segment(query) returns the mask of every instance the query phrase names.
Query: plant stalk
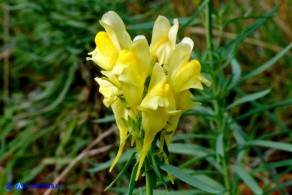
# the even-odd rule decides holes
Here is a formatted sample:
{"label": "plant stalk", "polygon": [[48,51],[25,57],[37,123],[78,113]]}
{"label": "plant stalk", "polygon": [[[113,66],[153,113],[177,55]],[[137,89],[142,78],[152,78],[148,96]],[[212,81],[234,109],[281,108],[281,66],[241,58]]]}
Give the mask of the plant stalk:
{"label": "plant stalk", "polygon": [[153,179],[150,171],[149,170],[149,162],[146,158],[145,162],[145,166],[146,180],[146,194],[149,195],[153,195],[153,184],[152,179]]}
{"label": "plant stalk", "polygon": [[[206,32],[207,30],[206,38],[208,54],[208,60],[210,61],[211,67],[212,87],[212,92],[214,97],[218,97],[217,90],[218,92],[217,86],[218,84],[216,74],[216,65],[214,64],[213,57],[213,47],[212,26],[212,0],[209,0],[206,6]],[[227,158],[225,154],[225,150],[226,144],[224,144],[224,154],[221,160],[222,165],[223,169],[223,174],[224,184],[226,189],[226,193],[227,195],[231,195],[231,183],[229,175],[229,167]],[[226,136],[222,122],[222,110],[221,110],[219,105],[218,98],[211,102],[213,103],[214,109],[216,115],[216,119],[218,131],[217,130],[218,135],[222,132],[224,137]]]}

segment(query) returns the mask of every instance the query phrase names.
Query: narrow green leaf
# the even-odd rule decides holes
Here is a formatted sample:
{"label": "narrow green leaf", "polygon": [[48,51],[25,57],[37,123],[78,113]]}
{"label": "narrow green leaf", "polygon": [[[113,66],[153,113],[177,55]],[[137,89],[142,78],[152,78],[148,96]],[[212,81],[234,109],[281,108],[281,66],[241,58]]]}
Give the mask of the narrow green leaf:
{"label": "narrow green leaf", "polygon": [[235,139],[238,144],[242,144],[246,142],[246,137],[245,137],[241,127],[231,116],[226,113],[225,116],[227,122],[229,126],[232,131],[233,135]]}
{"label": "narrow green leaf", "polygon": [[128,195],[132,195],[133,191],[134,191],[135,183],[135,178],[137,173],[139,162],[140,161],[137,161],[133,168],[131,175],[129,186],[128,192],[127,193]]}
{"label": "narrow green leaf", "polygon": [[192,177],[191,175],[187,174],[180,169],[176,167],[169,165],[165,164],[159,167],[161,168],[161,169],[172,174],[172,175],[190,185],[197,188],[209,193],[216,194],[220,193],[221,192],[213,188],[199,179],[197,178]]}
{"label": "narrow green leaf", "polygon": [[270,17],[277,11],[281,3],[278,3],[270,12],[266,13],[263,17],[258,20],[244,31],[239,34],[238,35],[237,37],[225,45],[225,46],[222,51],[222,56],[232,56],[235,50],[240,44],[244,39],[254,32]]}
{"label": "narrow green leaf", "polygon": [[290,186],[291,188],[292,184],[292,181],[290,180],[291,181],[287,181],[283,183],[277,185],[273,188],[267,191],[266,194],[270,194],[275,191],[278,191]]}
{"label": "narrow green leaf", "polygon": [[[268,111],[265,111],[264,113],[271,121],[277,125],[284,131],[288,132],[289,130],[283,122],[276,117],[275,114]],[[259,109],[263,107],[265,107],[265,106],[255,101],[251,101],[250,103],[254,106],[255,106],[255,109]],[[238,93],[242,95],[246,95],[240,88],[236,87],[235,90]]]}
{"label": "narrow green leaf", "polygon": [[[110,167],[114,159],[112,159],[106,162],[95,165],[95,167],[88,170],[90,172],[97,172],[101,171]],[[116,163],[118,164],[124,162],[126,162],[132,155],[135,151],[135,149],[131,149],[127,151],[122,154],[118,162]]]}
{"label": "narrow green leaf", "polygon": [[212,150],[205,148],[204,147],[192,144],[182,144],[172,143],[174,144],[170,144],[169,151],[169,152],[173,153],[189,155],[196,156],[199,158],[204,158],[211,164],[220,172],[222,172],[222,168],[220,165],[211,155],[214,155],[215,157],[215,152]]}
{"label": "narrow green leaf", "polygon": [[192,144],[188,144],[172,143],[169,148],[169,152],[181,154],[192,155],[200,156],[208,154],[215,154],[214,151],[211,150],[198,145]]}
{"label": "narrow green leaf", "polygon": [[272,141],[258,140],[253,140],[255,141],[250,141],[245,143],[244,145],[252,145],[266,147],[277,149],[289,152],[292,152],[292,144],[277,142]]}
{"label": "narrow green leaf", "polygon": [[160,171],[156,162],[156,158],[155,160],[154,156],[152,152],[149,156],[151,158],[150,161],[151,159],[152,168],[157,177],[159,178],[164,185],[167,190],[169,190],[167,185]]}
{"label": "narrow green leaf", "polygon": [[170,192],[166,190],[154,190],[154,194],[157,195],[179,195],[177,194],[182,195],[198,195],[196,194],[201,195],[202,193],[202,191],[200,190],[180,190],[170,191]]}
{"label": "narrow green leaf", "polygon": [[222,133],[218,135],[216,142],[216,147],[217,161],[220,162],[220,157],[224,157],[224,152],[223,139],[223,135]]}
{"label": "narrow green leaf", "polygon": [[194,175],[192,174],[193,177],[202,181],[205,183],[206,183],[219,191],[224,192],[225,190],[225,189],[219,182],[212,178],[207,176],[207,175],[202,174]]}
{"label": "narrow green leaf", "polygon": [[214,114],[213,110],[212,110],[209,108],[202,106],[199,105],[192,108],[192,109],[185,112],[184,115],[190,115],[205,116],[214,116]]}
{"label": "narrow green leaf", "polygon": [[263,106],[253,109],[252,110],[237,117],[236,120],[238,121],[255,114],[258,113],[266,111],[270,109],[273,109],[279,107],[290,105],[292,105],[292,99],[288,99],[283,101],[273,103],[273,104]]}
{"label": "narrow green leaf", "polygon": [[242,77],[239,81],[239,83],[241,83],[246,80],[259,74],[271,67],[273,65],[281,58],[291,49],[292,45],[292,43],[291,43],[287,45],[284,49],[271,59],[267,62],[258,68],[254,70],[248,74]]}
{"label": "narrow green leaf", "polygon": [[189,133],[182,133],[180,134],[175,134],[171,140],[173,141],[171,142],[182,140],[198,139],[212,139],[210,140],[217,139],[212,135],[201,134]]}
{"label": "narrow green leaf", "polygon": [[252,176],[249,175],[241,166],[237,165],[233,165],[232,167],[235,172],[250,188],[255,194],[263,194],[263,192],[261,188],[259,187],[257,183]]}
{"label": "narrow green leaf", "polygon": [[208,2],[208,0],[206,0],[202,3],[201,4],[196,11],[188,21],[184,23],[180,26],[179,31],[183,30],[184,28],[191,24],[194,19],[197,18],[197,17],[201,12]]}
{"label": "narrow green leaf", "polygon": [[106,191],[113,186],[116,181],[122,176],[131,163],[134,158],[136,153],[134,152],[131,156],[128,161],[118,175],[105,189],[104,191]]}
{"label": "narrow green leaf", "polygon": [[[269,167],[274,169],[277,168],[281,167],[290,166],[292,165],[292,159],[287,159],[289,160],[283,160],[270,163],[268,163]],[[255,172],[263,171],[267,169],[266,166],[262,165],[260,165],[260,166],[252,170]],[[287,158],[289,158],[288,156],[287,154]]]}
{"label": "narrow green leaf", "polygon": [[270,89],[265,90],[260,92],[253,93],[248,95],[246,95],[238,99],[228,106],[226,109],[229,109],[238,105],[248,102],[258,99],[266,95],[270,92]]}
{"label": "narrow green leaf", "polygon": [[232,73],[232,79],[230,85],[231,86],[235,85],[235,83],[237,83],[240,78],[241,74],[241,68],[237,60],[236,59],[232,59],[231,61]]}
{"label": "narrow green leaf", "polygon": [[115,119],[114,115],[111,115],[107,116],[103,117],[105,118],[101,118],[94,120],[90,121],[93,123],[108,123],[116,121],[115,120]]}

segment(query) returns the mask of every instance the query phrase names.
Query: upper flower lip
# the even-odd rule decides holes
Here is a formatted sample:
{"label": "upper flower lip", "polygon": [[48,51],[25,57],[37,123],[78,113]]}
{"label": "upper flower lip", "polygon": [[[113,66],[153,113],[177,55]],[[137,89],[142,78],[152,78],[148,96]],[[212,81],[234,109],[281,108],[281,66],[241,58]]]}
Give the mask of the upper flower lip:
{"label": "upper flower lip", "polygon": [[157,57],[160,63],[165,65],[168,61],[169,56],[172,52],[175,46],[176,42],[176,38],[178,30],[178,20],[176,19],[175,18],[173,22],[174,24],[175,25],[171,26],[167,18],[163,16],[159,16],[155,22],[153,27],[152,38],[150,46],[151,55]]}
{"label": "upper flower lip", "polygon": [[105,29],[109,36],[110,36],[113,43],[118,51],[120,51],[123,49],[127,49],[132,43],[130,36],[126,30],[125,24],[124,23],[118,14],[117,14],[113,11],[107,11],[109,12],[105,13],[100,21],[100,23]]}

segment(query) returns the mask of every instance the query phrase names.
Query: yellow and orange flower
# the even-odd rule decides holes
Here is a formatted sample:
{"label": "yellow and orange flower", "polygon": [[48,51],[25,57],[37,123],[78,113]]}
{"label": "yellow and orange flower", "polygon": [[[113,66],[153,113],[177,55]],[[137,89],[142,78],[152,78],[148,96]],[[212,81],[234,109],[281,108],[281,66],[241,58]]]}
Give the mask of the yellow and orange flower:
{"label": "yellow and orange flower", "polygon": [[[177,33],[179,24],[177,18],[173,22],[173,26],[171,26],[167,18],[161,16],[155,21],[150,46],[145,37],[140,35],[136,37],[132,40],[129,35],[121,18],[115,12],[111,11],[103,15],[100,23],[105,29],[105,31],[98,32],[95,39],[96,47],[89,55],[87,59],[95,62],[102,70],[103,77],[95,79],[100,86],[99,91],[103,94],[104,98],[103,103],[108,107],[112,108],[120,134],[120,147],[117,155],[112,164],[110,172],[122,154],[128,135],[131,135],[137,149],[139,162],[136,180],[139,178],[141,168],[157,134],[161,133],[160,142],[169,145],[182,113],[198,104],[190,100],[193,96],[189,89],[203,89],[203,84],[210,87],[210,83],[201,73],[201,63],[197,60],[190,60],[191,53],[194,45],[193,41],[186,36],[180,43],[176,44]],[[164,159],[168,164],[166,153]]]}

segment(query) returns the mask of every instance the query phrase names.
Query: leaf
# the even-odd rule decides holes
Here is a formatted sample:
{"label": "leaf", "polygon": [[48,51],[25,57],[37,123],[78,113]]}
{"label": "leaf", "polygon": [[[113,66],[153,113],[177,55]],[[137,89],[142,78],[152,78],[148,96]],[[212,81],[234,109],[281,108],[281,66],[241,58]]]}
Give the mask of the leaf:
{"label": "leaf", "polygon": [[110,115],[108,116],[103,117],[105,118],[101,118],[94,120],[90,121],[93,123],[109,123],[115,121],[115,119],[114,115]]}
{"label": "leaf", "polygon": [[227,122],[229,126],[232,131],[233,135],[235,139],[238,144],[242,144],[246,142],[246,140],[247,140],[245,135],[241,127],[231,116],[226,113],[225,116]]}
{"label": "leaf", "polygon": [[212,109],[202,106],[199,105],[194,107],[190,110],[186,111],[183,115],[189,115],[204,116],[214,116],[214,113]]}
{"label": "leaf", "polygon": [[179,31],[183,30],[183,29],[191,24],[194,19],[198,17],[198,16],[209,1],[207,0],[205,0],[198,8],[194,14],[192,14],[192,16],[188,21],[184,23],[180,26]]}
{"label": "leaf", "polygon": [[292,45],[292,43],[291,43],[284,48],[284,49],[271,59],[267,62],[261,66],[254,70],[248,74],[244,76],[240,79],[239,83],[241,83],[246,80],[259,74],[271,67],[273,65],[281,58],[291,49]]}
{"label": "leaf", "polygon": [[217,161],[220,162],[220,157],[224,157],[224,153],[223,138],[224,138],[222,133],[220,133],[217,138],[216,143],[216,149],[217,157]]}
{"label": "leaf", "polygon": [[127,193],[128,195],[132,195],[134,190],[135,184],[135,178],[137,173],[139,162],[140,161],[137,161],[133,168],[131,175],[129,186],[128,192]]}
{"label": "leaf", "polygon": [[[268,163],[268,166],[273,169],[281,167],[290,166],[292,165],[292,159],[287,159],[289,160],[283,160],[270,163]],[[260,165],[260,166],[252,170],[255,172],[263,171],[267,169],[267,167],[263,165]],[[287,158],[289,158],[288,155]]]}
{"label": "leaf", "polygon": [[[277,118],[274,114],[275,113],[268,112],[270,111],[265,111],[264,114],[273,122],[277,125],[284,131],[288,132],[289,130],[283,122]],[[263,105],[255,101],[252,101],[251,103],[254,107],[255,105],[255,109],[260,109],[266,106],[264,105]],[[237,92],[242,95],[246,95],[245,94],[240,88],[237,87],[235,88],[236,92]]]}
{"label": "leaf", "polygon": [[202,174],[198,174],[200,175],[193,175],[193,177],[202,181],[222,192],[226,190],[225,189],[219,182],[212,178]]}
{"label": "leaf", "polygon": [[134,158],[136,153],[135,152],[133,153],[132,154],[128,161],[118,175],[119,176],[115,176],[117,177],[106,187],[104,191],[106,191],[113,186],[113,185],[123,174],[129,166]]}
{"label": "leaf", "polygon": [[250,141],[245,143],[244,145],[254,145],[259,146],[272,148],[285,151],[292,152],[292,144],[277,142],[272,141],[258,140],[253,140],[255,141]]}
{"label": "leaf", "polygon": [[270,89],[265,90],[260,92],[253,93],[248,95],[246,95],[238,99],[228,106],[226,109],[229,109],[238,105],[248,102],[258,99],[266,95],[270,92]]}
{"label": "leaf", "polygon": [[231,86],[235,85],[240,78],[241,74],[241,68],[237,60],[236,59],[232,59],[231,62],[232,72],[232,76],[233,74],[232,79],[230,84]]}
{"label": "leaf", "polygon": [[222,168],[211,155],[215,155],[214,151],[197,145],[191,144],[180,144],[172,143],[169,148],[169,152],[180,154],[182,154],[196,156],[199,158],[205,159],[211,164],[220,172],[222,172]]}
{"label": "leaf", "polygon": [[171,140],[172,142],[182,140],[188,140],[196,138],[196,139],[200,138],[198,139],[214,139],[216,138],[212,135],[201,134],[189,133],[181,133],[179,134],[175,134]]}
{"label": "leaf", "polygon": [[259,187],[257,183],[252,176],[249,175],[241,166],[237,165],[233,165],[232,167],[235,172],[250,188],[255,194],[263,194],[263,192],[261,188]]}
{"label": "leaf", "polygon": [[176,194],[183,195],[194,195],[198,194],[199,195],[203,193],[199,190],[180,190],[170,191],[170,192],[166,190],[154,190],[153,194],[158,195],[178,195]]}
{"label": "leaf", "polygon": [[[106,162],[98,164],[93,168],[92,168],[87,171],[92,172],[97,172],[101,171],[110,167],[114,159],[113,157],[112,159]],[[129,158],[130,160],[130,158],[135,151],[135,149],[131,149],[127,151],[122,154],[118,162],[116,163],[118,164],[124,162],[126,162]]]}
{"label": "leaf", "polygon": [[266,192],[266,194],[271,194],[272,192],[280,190],[290,186],[291,188],[292,184],[292,181],[290,180],[291,181],[287,181],[283,183],[277,185],[273,188]]}
{"label": "leaf", "polygon": [[283,101],[272,103],[274,104],[268,104],[270,105],[263,106],[253,109],[250,111],[241,115],[236,118],[237,121],[245,118],[255,114],[258,113],[266,111],[270,109],[273,109],[279,107],[290,105],[292,105],[292,99],[288,99]]}
{"label": "leaf", "polygon": [[205,183],[199,179],[191,176],[192,175],[187,174],[180,169],[176,167],[169,165],[165,164],[159,167],[161,168],[161,169],[172,174],[174,176],[180,180],[183,181],[188,184],[192,186],[202,190],[209,193],[216,194],[220,193],[221,192],[215,189],[209,185]]}
{"label": "leaf", "polygon": [[262,18],[258,20],[244,31],[239,34],[236,38],[226,44],[222,51],[222,56],[232,56],[234,51],[235,51],[236,47],[238,47],[243,40],[258,29],[265,21],[277,11],[280,5],[280,3],[278,3],[271,11],[265,14]]}

